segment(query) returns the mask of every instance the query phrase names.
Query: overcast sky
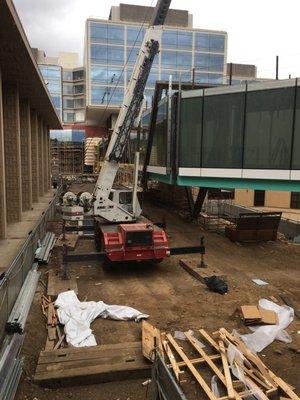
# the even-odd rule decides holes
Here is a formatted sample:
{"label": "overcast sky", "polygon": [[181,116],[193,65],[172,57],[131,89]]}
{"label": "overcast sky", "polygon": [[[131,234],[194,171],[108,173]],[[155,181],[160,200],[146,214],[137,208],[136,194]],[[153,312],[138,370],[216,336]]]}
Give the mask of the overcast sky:
{"label": "overcast sky", "polygon": [[[228,62],[252,63],[258,65],[258,75],[262,77],[275,77],[275,58],[278,54],[280,58],[279,66],[280,78],[288,78],[289,73],[293,77],[300,76],[300,0],[251,0],[247,1],[235,0],[173,0],[171,4],[171,8],[186,9],[194,15],[194,27],[222,30],[228,31]],[[83,51],[84,29],[86,18],[91,17],[108,18],[111,5],[117,5],[121,2],[133,4],[148,5],[155,5],[156,0],[39,0],[14,0],[14,2],[32,47],[37,47],[45,50],[48,56],[56,56],[59,51],[74,51],[80,53],[81,58]]]}

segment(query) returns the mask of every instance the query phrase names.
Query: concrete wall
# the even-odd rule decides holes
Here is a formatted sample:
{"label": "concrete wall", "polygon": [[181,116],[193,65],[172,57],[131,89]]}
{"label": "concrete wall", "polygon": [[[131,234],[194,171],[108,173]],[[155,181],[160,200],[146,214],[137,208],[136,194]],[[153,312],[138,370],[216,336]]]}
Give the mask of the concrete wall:
{"label": "concrete wall", "polygon": [[7,228],[10,223],[21,221],[23,212],[32,209],[34,203],[38,202],[40,197],[44,195],[50,188],[49,145],[49,128],[46,123],[30,105],[30,99],[21,98],[18,85],[14,84],[6,84],[1,78],[1,70],[0,73],[0,239],[5,239],[7,236]]}
{"label": "concrete wall", "polygon": [[[265,207],[276,207],[282,209],[290,209],[291,194],[290,192],[282,191],[265,191]],[[254,207],[254,190],[246,189],[236,189],[235,194],[234,203],[248,207]]]}
{"label": "concrete wall", "polygon": [[237,204],[239,204],[245,206],[253,206],[254,202],[254,190],[246,189],[236,189],[235,192],[234,202]]}
{"label": "concrete wall", "polygon": [[291,193],[290,192],[276,191],[266,191],[265,194],[265,206],[271,207],[286,208],[290,208]]}

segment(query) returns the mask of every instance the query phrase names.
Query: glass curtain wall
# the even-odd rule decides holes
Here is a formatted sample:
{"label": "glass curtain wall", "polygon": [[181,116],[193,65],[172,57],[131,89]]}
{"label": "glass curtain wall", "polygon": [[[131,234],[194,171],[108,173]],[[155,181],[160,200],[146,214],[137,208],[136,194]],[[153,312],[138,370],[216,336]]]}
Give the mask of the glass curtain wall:
{"label": "glass curtain wall", "polygon": [[300,87],[282,87],[255,90],[241,91],[234,93],[222,93],[186,98],[182,98],[181,103],[179,139],[179,167],[206,168],[253,169],[264,169],[279,170],[300,169],[299,155],[300,151]]}
{"label": "glass curtain wall", "polygon": [[62,70],[60,66],[43,65],[39,65],[40,70],[51,97],[57,111],[62,120]]}
{"label": "glass curtain wall", "polygon": [[[121,104],[124,91],[129,80],[145,33],[145,28],[133,25],[107,23],[99,21],[89,21],[88,28],[89,42],[90,100],[93,105],[109,104],[116,107]],[[191,82],[193,68],[195,68],[195,83],[212,83],[219,84],[224,83],[226,42],[226,35],[214,33],[165,28],[162,35],[161,51],[155,58],[147,84],[145,94],[148,105],[151,105],[156,80],[168,80],[170,75],[177,81],[181,75],[181,82]],[[118,94],[113,96],[113,87],[117,87]]]}
{"label": "glass curtain wall", "polygon": [[153,141],[149,165],[154,166],[166,166],[167,138],[167,129],[168,107],[168,102],[167,97],[160,102],[158,106],[157,118],[155,127],[155,131],[153,137]]}

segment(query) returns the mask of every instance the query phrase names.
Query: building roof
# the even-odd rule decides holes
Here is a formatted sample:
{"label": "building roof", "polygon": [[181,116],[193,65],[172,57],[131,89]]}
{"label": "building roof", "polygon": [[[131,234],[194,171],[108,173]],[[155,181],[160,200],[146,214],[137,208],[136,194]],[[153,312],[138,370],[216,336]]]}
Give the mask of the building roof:
{"label": "building roof", "polygon": [[7,84],[17,84],[19,89],[20,97],[29,99],[31,107],[34,108],[49,127],[55,129],[62,129],[62,125],[56,110],[33,55],[32,51],[25,33],[15,8],[11,0],[0,0],[0,67],[3,82]]}

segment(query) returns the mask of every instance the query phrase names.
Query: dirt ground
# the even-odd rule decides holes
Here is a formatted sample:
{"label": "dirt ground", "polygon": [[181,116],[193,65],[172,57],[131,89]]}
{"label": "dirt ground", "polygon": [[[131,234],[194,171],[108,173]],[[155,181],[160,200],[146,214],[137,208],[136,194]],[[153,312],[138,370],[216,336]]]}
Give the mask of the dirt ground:
{"label": "dirt ground", "polygon": [[[205,235],[207,264],[219,268],[227,277],[229,292],[224,296],[211,292],[179,266],[179,256],[166,259],[161,264],[145,263],[121,265],[102,266],[100,262],[73,263],[70,267],[78,277],[79,299],[102,300],[107,303],[128,305],[150,315],[149,322],[166,331],[197,329],[203,327],[210,333],[222,327],[247,332],[235,311],[238,306],[244,304],[256,304],[259,299],[274,296],[279,299],[279,294],[286,293],[296,304],[300,305],[300,247],[280,242],[272,243],[244,245],[234,244],[221,235],[201,230],[199,226],[186,222],[170,210],[148,205],[144,211],[155,220],[159,220],[164,214],[167,220],[167,230],[171,246],[197,245],[201,235]],[[42,388],[35,384],[33,379],[39,353],[44,347],[46,339],[45,323],[41,311],[40,298],[45,289],[39,284],[34,300],[26,328],[27,332],[23,349],[25,360],[25,372],[22,377],[16,397],[17,400],[84,399],[91,398],[99,400],[143,400],[147,398],[147,387],[142,386],[143,380],[131,380],[94,385],[78,386],[55,389]],[[292,345],[275,341],[260,354],[267,365],[276,373],[296,388],[296,392],[300,395],[300,371],[299,354],[293,350],[300,347],[300,321],[295,317],[294,322],[287,328],[293,339]],[[134,322],[120,322],[98,319],[92,325],[98,344],[103,344],[136,341],[141,339],[141,325]],[[60,257],[57,250],[53,254],[49,268],[60,268]],[[251,278],[260,278],[267,281],[269,285],[262,287],[253,284]],[[86,240],[79,242],[79,247],[86,250],[93,245]],[[47,267],[44,267],[42,279],[46,282]]]}

